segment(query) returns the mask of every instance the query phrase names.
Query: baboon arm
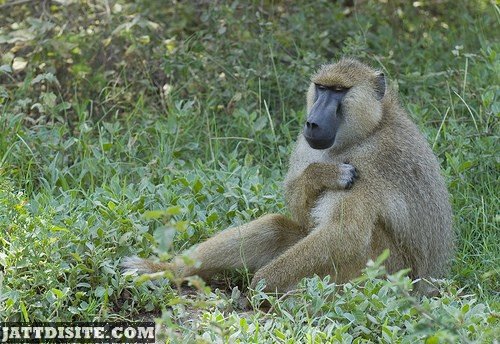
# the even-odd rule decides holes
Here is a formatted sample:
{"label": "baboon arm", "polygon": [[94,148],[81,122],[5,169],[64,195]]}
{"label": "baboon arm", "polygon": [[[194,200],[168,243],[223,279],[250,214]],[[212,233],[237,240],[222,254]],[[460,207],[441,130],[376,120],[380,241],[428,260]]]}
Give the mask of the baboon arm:
{"label": "baboon arm", "polygon": [[310,163],[305,169],[297,178],[290,180],[285,183],[285,190],[288,205],[292,213],[292,218],[301,221],[301,225],[305,226],[309,226],[308,220],[310,210],[321,194],[326,191],[339,190],[345,190],[351,188],[358,176],[357,170],[354,166],[347,164]]}
{"label": "baboon arm", "polygon": [[301,175],[290,183],[294,184],[294,188],[301,190],[308,198],[317,198],[318,194],[326,190],[340,190],[349,189],[353,184],[357,176],[357,171],[354,166],[344,163],[340,164],[326,163],[312,163],[307,166]]}
{"label": "baboon arm", "polygon": [[255,287],[260,280],[265,279],[266,291],[272,291],[285,292],[296,285],[303,277],[315,275],[332,275],[337,282],[342,282],[359,274],[369,258],[369,249],[372,227],[359,228],[355,223],[347,226],[334,228],[317,228],[313,232],[286,251],[270,263],[257,271],[250,286]]}
{"label": "baboon arm", "polygon": [[182,259],[174,260],[178,270],[182,276],[198,275],[205,278],[224,270],[238,268],[247,268],[251,273],[265,265],[296,243],[305,236],[305,231],[296,223],[280,215],[273,214],[264,216],[247,224],[225,230],[197,246],[190,255],[198,264],[191,266],[186,266]]}

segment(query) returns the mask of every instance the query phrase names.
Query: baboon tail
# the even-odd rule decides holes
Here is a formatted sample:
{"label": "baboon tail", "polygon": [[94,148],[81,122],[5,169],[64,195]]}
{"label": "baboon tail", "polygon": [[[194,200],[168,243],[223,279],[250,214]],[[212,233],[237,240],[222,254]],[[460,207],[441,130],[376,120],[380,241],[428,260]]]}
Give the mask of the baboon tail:
{"label": "baboon tail", "polygon": [[171,269],[170,263],[154,262],[150,260],[137,257],[136,255],[132,257],[125,257],[121,264],[121,266],[124,272],[132,271],[140,274],[160,272]]}

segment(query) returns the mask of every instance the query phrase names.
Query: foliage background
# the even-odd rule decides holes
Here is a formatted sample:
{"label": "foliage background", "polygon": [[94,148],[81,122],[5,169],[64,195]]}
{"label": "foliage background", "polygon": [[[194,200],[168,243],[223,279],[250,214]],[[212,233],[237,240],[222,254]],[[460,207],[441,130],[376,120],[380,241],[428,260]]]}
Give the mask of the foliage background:
{"label": "foliage background", "polygon": [[[109,320],[160,317],[170,341],[316,342],[341,341],[486,341],[498,336],[499,246],[498,154],[499,84],[499,7],[492,1],[303,1],[95,1],[72,0],[46,1],[2,1],[0,10],[0,320]],[[456,259],[441,298],[417,300],[408,294],[409,282],[399,275],[388,281],[376,277],[381,268],[371,267],[362,281],[339,287],[316,278],[305,281],[296,298],[278,299],[257,292],[248,294],[251,307],[268,297],[274,311],[268,314],[240,306],[248,278],[244,272],[224,277],[210,292],[199,280],[190,281],[201,290],[195,295],[177,290],[165,282],[134,283],[132,276],[121,276],[118,265],[121,257],[131,255],[168,257],[228,226],[242,223],[268,212],[286,213],[280,187],[290,149],[304,118],[304,99],[309,75],[320,65],[344,55],[356,56],[384,71],[400,94],[403,105],[427,137],[439,159],[451,193],[458,239]],[[240,290],[227,291],[237,282]]]}

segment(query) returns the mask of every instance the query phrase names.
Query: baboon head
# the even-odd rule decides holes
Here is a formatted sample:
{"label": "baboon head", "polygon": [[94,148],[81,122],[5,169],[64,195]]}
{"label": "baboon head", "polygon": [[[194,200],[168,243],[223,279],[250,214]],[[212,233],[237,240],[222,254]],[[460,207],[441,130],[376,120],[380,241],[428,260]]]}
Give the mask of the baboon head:
{"label": "baboon head", "polygon": [[333,146],[338,147],[363,139],[376,127],[382,117],[382,102],[386,91],[384,74],[373,69],[353,59],[342,59],[337,63],[323,66],[312,78],[307,97],[307,107],[308,115],[303,134],[312,149],[327,149]]}

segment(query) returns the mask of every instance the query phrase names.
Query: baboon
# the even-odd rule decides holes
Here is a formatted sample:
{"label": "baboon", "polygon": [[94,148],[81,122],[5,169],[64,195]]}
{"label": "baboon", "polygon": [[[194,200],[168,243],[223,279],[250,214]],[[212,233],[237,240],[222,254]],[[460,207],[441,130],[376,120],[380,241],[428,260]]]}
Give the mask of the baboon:
{"label": "baboon", "polygon": [[390,256],[385,264],[387,270],[392,273],[405,268],[411,269],[410,278],[441,277],[447,270],[453,249],[452,216],[447,189],[440,173],[438,162],[426,140],[399,104],[395,92],[387,87],[384,74],[354,59],[344,58],[335,64],[325,65],[313,76],[307,95],[307,119],[290,159],[289,168],[284,181],[285,195],[292,219],[278,214],[267,215],[249,223],[223,231],[194,248],[190,254],[200,264],[188,267],[180,257],[169,263],[157,263],[138,258],[127,258],[122,265],[129,269],[136,269],[140,272],[154,272],[171,269],[180,276],[198,275],[204,279],[225,269],[246,268],[254,274],[250,287],[255,287],[258,281],[265,280],[265,290],[284,292],[294,287],[302,278],[316,274],[320,276],[331,275],[335,282],[342,283],[359,276],[369,259],[374,259],[386,249],[390,249]]}

